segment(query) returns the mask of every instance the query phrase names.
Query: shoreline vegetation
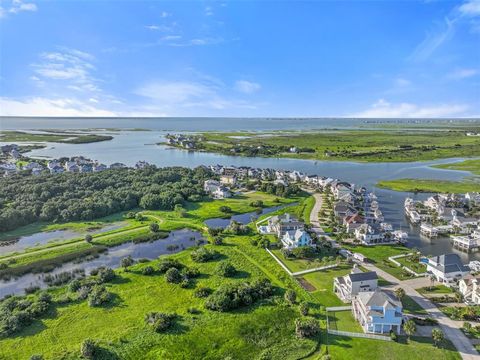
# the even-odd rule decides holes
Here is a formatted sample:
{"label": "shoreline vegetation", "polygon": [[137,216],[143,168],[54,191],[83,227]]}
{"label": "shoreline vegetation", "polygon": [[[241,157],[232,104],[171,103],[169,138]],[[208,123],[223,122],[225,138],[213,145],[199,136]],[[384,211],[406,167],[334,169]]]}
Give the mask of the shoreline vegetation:
{"label": "shoreline vegetation", "polygon": [[456,163],[442,164],[433,166],[436,168],[463,171],[469,171],[474,175],[465,178],[461,181],[453,181],[426,179],[400,179],[381,181],[377,183],[377,186],[395,191],[410,192],[427,192],[450,193],[457,193],[478,192],[480,189],[480,159],[473,159]]}
{"label": "shoreline vegetation", "polygon": [[191,135],[182,135],[189,140],[187,148],[184,144],[173,144],[168,141],[160,144],[195,151],[218,153],[226,155],[256,157],[275,157],[329,161],[384,162],[403,162],[429,160],[458,157],[474,157],[480,155],[480,137],[466,135],[473,129],[471,127],[432,128],[408,129],[404,128],[384,129],[357,129],[353,130],[335,129],[304,131],[233,132],[204,132]]}
{"label": "shoreline vegetation", "polygon": [[40,142],[65,143],[66,144],[85,144],[104,141],[108,141],[113,139],[113,137],[109,135],[88,134],[71,132],[64,132],[58,131],[54,133],[34,133],[19,131],[0,131],[0,142],[31,142],[35,143]]}

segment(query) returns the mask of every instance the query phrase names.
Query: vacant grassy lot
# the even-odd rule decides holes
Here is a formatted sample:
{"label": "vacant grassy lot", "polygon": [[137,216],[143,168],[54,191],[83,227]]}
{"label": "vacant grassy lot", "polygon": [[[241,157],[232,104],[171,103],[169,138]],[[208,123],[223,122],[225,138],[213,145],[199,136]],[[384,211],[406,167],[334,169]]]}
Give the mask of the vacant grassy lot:
{"label": "vacant grassy lot", "polygon": [[335,330],[343,331],[356,332],[363,333],[363,329],[355,319],[353,315],[351,310],[343,310],[345,311],[328,312],[329,325],[330,329]]}
{"label": "vacant grassy lot", "polygon": [[460,182],[439,180],[423,179],[401,179],[380,181],[377,185],[380,187],[403,192],[426,192],[449,193],[464,193],[478,191],[480,187],[480,178],[477,177],[473,178],[468,178]]}
{"label": "vacant grassy lot", "polygon": [[436,286],[429,287],[425,287],[418,289],[416,289],[419,293],[427,295],[430,294],[451,294],[455,292],[450,288],[444,285],[434,285]]}

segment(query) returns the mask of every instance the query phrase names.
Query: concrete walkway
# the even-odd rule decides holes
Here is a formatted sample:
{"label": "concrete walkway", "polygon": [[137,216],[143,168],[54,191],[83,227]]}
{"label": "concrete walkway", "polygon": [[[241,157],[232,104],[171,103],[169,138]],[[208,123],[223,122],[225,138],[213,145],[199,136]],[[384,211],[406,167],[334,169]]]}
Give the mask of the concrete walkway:
{"label": "concrete walkway", "polygon": [[440,311],[434,304],[419,293],[406,281],[401,281],[384,271],[380,269],[372,264],[362,263],[364,267],[371,271],[376,271],[378,275],[395,285],[394,287],[402,287],[405,291],[406,295],[410,297],[427,312],[429,317],[437,320],[447,339],[449,339],[454,345],[463,359],[466,360],[480,360],[480,356],[471,342],[461,330],[462,322],[452,320]]}

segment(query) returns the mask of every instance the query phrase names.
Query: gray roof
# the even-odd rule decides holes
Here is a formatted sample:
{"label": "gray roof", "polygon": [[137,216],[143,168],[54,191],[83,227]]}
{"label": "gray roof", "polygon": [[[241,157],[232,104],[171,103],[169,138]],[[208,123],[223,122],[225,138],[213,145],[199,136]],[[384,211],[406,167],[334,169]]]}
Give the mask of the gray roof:
{"label": "gray roof", "polygon": [[439,265],[434,265],[430,263],[430,266],[434,267],[440,271],[444,273],[449,273],[461,271],[462,272],[468,272],[469,268],[463,264],[458,254],[446,254],[444,255],[436,256],[430,259]]}
{"label": "gray roof", "polygon": [[367,307],[375,307],[394,308],[398,307],[402,308],[402,304],[398,299],[392,292],[379,289],[374,290],[376,291],[370,292],[363,292],[358,295],[359,300]]}
{"label": "gray roof", "polygon": [[360,272],[352,273],[348,275],[351,281],[353,282],[362,281],[377,280],[378,278],[377,273],[374,271],[370,271],[368,272]]}

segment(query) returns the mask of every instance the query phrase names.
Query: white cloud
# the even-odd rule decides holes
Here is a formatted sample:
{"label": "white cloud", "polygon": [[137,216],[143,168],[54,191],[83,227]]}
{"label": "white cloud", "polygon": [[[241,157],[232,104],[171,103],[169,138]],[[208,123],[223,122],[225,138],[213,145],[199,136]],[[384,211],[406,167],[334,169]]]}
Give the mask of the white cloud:
{"label": "white cloud", "polygon": [[4,98],[0,98],[0,116],[60,116],[64,117],[75,116],[118,116],[118,114],[112,111],[99,108],[73,98],[59,98],[51,99],[40,97],[36,97],[28,98],[23,100]]}
{"label": "white cloud", "polygon": [[446,76],[450,79],[456,80],[459,80],[472,77],[480,73],[479,72],[479,71],[475,69],[471,69],[466,68],[462,69],[457,69]]}
{"label": "white cloud", "polygon": [[205,12],[204,10],[206,16],[212,16],[214,14],[213,11],[212,7],[210,6],[206,6],[205,8]]}
{"label": "white cloud", "polygon": [[160,17],[162,18],[166,18],[171,16],[171,13],[165,12],[167,11],[163,11],[160,13]]}
{"label": "white cloud", "polygon": [[35,73],[35,77],[39,80],[60,82],[65,86],[70,89],[78,91],[93,92],[100,91],[97,85],[98,81],[92,74],[96,67],[91,63],[95,59],[93,55],[76,49],[60,48],[60,51],[52,52],[45,52],[40,54],[41,61],[32,65]]}
{"label": "white cloud", "polygon": [[401,87],[406,87],[410,85],[411,85],[411,81],[407,79],[398,77],[400,78],[396,78],[394,82],[396,86]]}
{"label": "white cloud", "polygon": [[38,10],[38,8],[36,4],[32,2],[25,2],[21,0],[13,0],[10,6],[5,8],[2,7],[0,10],[0,17],[2,17],[6,16],[6,13],[16,14],[22,12],[34,12]]}
{"label": "white cloud", "polygon": [[437,118],[455,116],[462,116],[469,107],[461,104],[442,104],[431,106],[421,106],[410,103],[406,103],[392,104],[381,98],[368,109],[364,111],[351,115],[352,117],[367,118]]}
{"label": "white cloud", "polygon": [[235,82],[235,87],[234,85],[235,90],[236,90],[243,93],[250,94],[258,91],[261,89],[261,85],[257,83],[244,80],[239,80]]}
{"label": "white cloud", "polygon": [[462,4],[459,8],[459,12],[463,15],[471,17],[478,16],[480,16],[480,0],[469,0]]}

